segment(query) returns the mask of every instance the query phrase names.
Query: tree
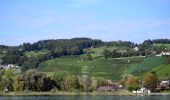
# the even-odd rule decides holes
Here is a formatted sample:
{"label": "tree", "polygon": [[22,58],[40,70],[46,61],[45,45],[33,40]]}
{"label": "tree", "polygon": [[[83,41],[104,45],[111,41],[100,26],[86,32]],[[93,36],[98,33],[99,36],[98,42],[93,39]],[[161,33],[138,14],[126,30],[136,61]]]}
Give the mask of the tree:
{"label": "tree", "polygon": [[4,81],[7,81],[3,78],[1,78],[0,81],[0,91],[3,91],[6,87],[6,82]]}
{"label": "tree", "polygon": [[96,91],[98,87],[97,81],[98,80],[94,79],[94,77],[91,78],[92,81],[91,86],[93,91]]}
{"label": "tree", "polygon": [[106,59],[110,57],[110,52],[109,54],[110,51],[106,49],[104,49],[102,54],[104,55],[105,59]]}
{"label": "tree", "polygon": [[82,77],[83,87],[85,92],[89,92],[93,89],[91,89],[91,85],[92,81],[90,77],[86,75],[83,75]]}
{"label": "tree", "polygon": [[56,74],[58,73],[53,73],[51,77],[52,85],[59,90],[65,90],[64,80],[63,76]]}
{"label": "tree", "polygon": [[56,87],[55,81],[53,80],[51,80],[51,78],[46,76],[46,74],[41,72],[39,72],[35,69],[31,69],[27,71],[24,77],[26,81],[25,80],[26,89],[30,90],[31,91],[49,91],[54,87]]}
{"label": "tree", "polygon": [[65,86],[67,91],[78,91],[80,87],[79,79],[77,75],[71,75],[73,76],[68,76],[65,81]]}
{"label": "tree", "polygon": [[24,76],[24,80],[26,80],[25,83],[26,86],[25,87],[26,89],[32,91],[36,91],[35,83],[34,76],[39,72],[35,69],[31,69],[27,70],[27,71]]}
{"label": "tree", "polygon": [[129,91],[135,90],[139,89],[139,84],[140,86],[138,78],[133,76],[129,77],[126,81],[126,86]]}
{"label": "tree", "polygon": [[151,72],[147,74],[144,79],[144,86],[152,91],[154,91],[157,86],[157,84],[158,78],[156,73],[155,72]]}
{"label": "tree", "polygon": [[5,89],[6,87],[9,91],[13,91],[13,87],[14,79],[13,79],[15,75],[15,72],[14,74],[15,70],[13,69],[7,69],[9,70],[5,70],[5,75],[3,77],[3,81],[5,81]]}
{"label": "tree", "polygon": [[14,83],[13,82],[14,91],[24,91],[25,89],[25,81],[23,77],[23,75],[16,75]]}

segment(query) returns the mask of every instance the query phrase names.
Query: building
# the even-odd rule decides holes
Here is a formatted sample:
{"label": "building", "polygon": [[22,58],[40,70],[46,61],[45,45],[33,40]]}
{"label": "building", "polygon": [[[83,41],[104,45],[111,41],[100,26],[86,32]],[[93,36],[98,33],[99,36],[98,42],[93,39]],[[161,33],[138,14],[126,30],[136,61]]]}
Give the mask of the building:
{"label": "building", "polygon": [[135,51],[139,51],[139,48],[137,47],[134,48]]}
{"label": "building", "polygon": [[170,88],[170,80],[164,80],[160,81],[160,82],[157,86],[157,90],[160,91],[169,90]]}
{"label": "building", "polygon": [[9,65],[0,65],[0,69],[5,69],[6,70],[16,68],[16,69],[20,67],[12,64],[7,64]]}
{"label": "building", "polygon": [[132,93],[140,93],[138,94],[143,93],[151,93],[151,91],[143,87],[141,89],[136,91],[132,91]]}
{"label": "building", "polygon": [[170,56],[170,52],[163,52],[163,51],[159,54],[155,56]]}
{"label": "building", "polygon": [[101,86],[96,90],[101,92],[104,91],[117,91],[118,89],[118,87],[116,86]]}

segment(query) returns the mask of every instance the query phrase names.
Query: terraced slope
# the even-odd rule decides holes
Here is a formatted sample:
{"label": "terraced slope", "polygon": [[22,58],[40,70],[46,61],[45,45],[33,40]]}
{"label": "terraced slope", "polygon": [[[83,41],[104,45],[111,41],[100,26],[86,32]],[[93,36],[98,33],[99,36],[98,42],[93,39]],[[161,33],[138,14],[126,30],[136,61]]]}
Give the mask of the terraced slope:
{"label": "terraced slope", "polygon": [[52,73],[50,72],[56,72],[60,74],[60,75],[71,74],[76,74],[80,75],[84,74],[88,74],[95,77],[104,77],[108,79],[115,79],[113,80],[121,79],[121,77],[125,69],[129,68],[134,65],[139,64],[143,61],[144,58],[135,57],[135,58],[117,59],[104,59],[100,58],[94,59],[91,61],[82,61],[78,60],[79,58],[79,56],[68,56],[66,57],[62,57],[52,60],[47,61],[40,64],[38,68],[41,71]]}
{"label": "terraced slope", "polygon": [[141,75],[147,73],[147,72],[152,70],[152,69],[157,67],[163,64],[167,64],[169,59],[169,57],[148,57],[150,58],[145,58],[144,61],[132,70],[132,74],[137,75]]}

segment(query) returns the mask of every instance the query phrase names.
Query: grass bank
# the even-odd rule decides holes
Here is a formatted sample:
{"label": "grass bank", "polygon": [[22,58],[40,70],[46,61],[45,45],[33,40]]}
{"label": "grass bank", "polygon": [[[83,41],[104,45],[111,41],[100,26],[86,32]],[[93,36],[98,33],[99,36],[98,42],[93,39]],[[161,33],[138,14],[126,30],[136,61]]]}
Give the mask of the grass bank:
{"label": "grass bank", "polygon": [[119,95],[121,96],[126,95],[133,96],[140,95],[144,96],[147,95],[145,96],[150,95],[170,95],[170,93],[159,93],[143,94],[136,94],[129,92],[128,92],[125,90],[120,90],[122,91],[110,92],[87,92],[89,93],[85,92],[12,92],[6,93],[0,92],[0,96],[58,96],[56,95],[61,96],[68,96],[83,95],[81,96],[85,95],[83,96],[90,95],[94,96],[97,95],[101,95],[99,96],[106,95]]}

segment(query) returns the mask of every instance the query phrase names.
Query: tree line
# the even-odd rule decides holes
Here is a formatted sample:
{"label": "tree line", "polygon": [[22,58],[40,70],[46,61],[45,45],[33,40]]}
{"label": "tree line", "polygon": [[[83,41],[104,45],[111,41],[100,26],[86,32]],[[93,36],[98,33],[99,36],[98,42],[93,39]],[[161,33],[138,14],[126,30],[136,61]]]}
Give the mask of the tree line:
{"label": "tree line", "polygon": [[[124,46],[127,47],[125,46],[133,48],[136,47],[138,47],[138,50],[137,51],[133,50],[133,51],[128,49],[124,49],[120,50],[122,52],[119,52],[119,50],[111,50],[107,49],[107,48],[103,50],[103,53],[102,53],[105,58],[105,59],[110,58],[117,58],[124,57],[139,56],[152,56],[158,54],[159,54],[163,51],[165,52],[170,51],[165,45],[158,46],[154,46],[154,44],[160,44],[158,43],[165,44],[170,43],[169,41],[170,41],[169,39],[157,39],[153,40],[147,39],[149,40],[145,40],[143,43],[139,44],[135,44],[131,42],[125,42],[123,43],[119,42],[121,43],[120,46],[123,44],[127,44]],[[115,46],[117,42],[114,42],[113,45]],[[127,51],[124,51],[125,50]]]}
{"label": "tree line", "polygon": [[104,78],[96,78],[90,77],[86,75],[81,76],[75,75],[68,75],[65,77],[59,76],[57,75],[59,74],[55,73],[50,76],[49,77],[46,73],[40,72],[35,69],[30,69],[23,73],[19,72],[15,72],[17,71],[13,69],[7,69],[9,70],[4,70],[4,71],[0,73],[0,91],[8,92],[13,91],[18,91],[16,92],[24,91],[28,92],[31,91],[40,92],[49,91],[54,92],[58,91],[73,92],[79,91],[80,92],[87,92],[96,91],[99,86],[107,86],[108,84],[106,79]]}

